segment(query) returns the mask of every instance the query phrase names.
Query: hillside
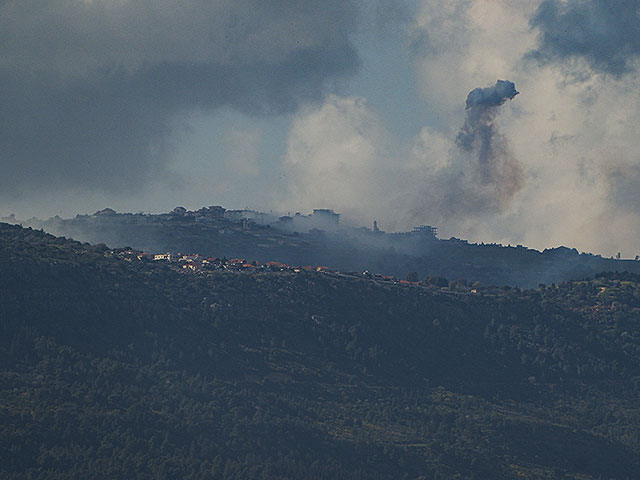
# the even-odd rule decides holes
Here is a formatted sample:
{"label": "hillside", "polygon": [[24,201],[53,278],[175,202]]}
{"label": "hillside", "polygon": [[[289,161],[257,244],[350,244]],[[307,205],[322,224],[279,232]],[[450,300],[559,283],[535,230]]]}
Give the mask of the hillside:
{"label": "hillside", "polygon": [[339,271],[365,271],[404,278],[413,271],[421,280],[429,276],[441,276],[453,280],[464,279],[472,283],[478,281],[487,285],[507,285],[534,288],[539,285],[586,278],[603,271],[628,271],[640,274],[640,261],[610,259],[564,247],[559,247],[542,252],[520,246],[485,245],[472,244],[460,239],[439,239],[430,232],[431,227],[418,227],[412,232],[386,233],[378,229],[356,228],[336,223],[333,213],[302,215],[277,218],[269,214],[245,210],[229,210],[216,206],[193,211],[177,209],[170,213],[154,215],[134,214],[118,214],[108,208],[93,215],[79,215],[72,219],[53,218],[46,221],[32,219],[22,223],[54,234],[92,243],[103,243],[113,248],[129,246],[150,253],[197,253],[207,256],[249,259],[263,262],[276,261],[292,265],[326,266]]}
{"label": "hillside", "polygon": [[330,478],[395,479],[635,478],[640,465],[640,277],[632,274],[611,274],[529,290],[489,287],[472,288],[463,282],[381,283],[374,279],[321,272],[180,271],[164,263],[120,257],[116,251],[0,223],[0,474],[1,478],[205,478],[238,479]]}

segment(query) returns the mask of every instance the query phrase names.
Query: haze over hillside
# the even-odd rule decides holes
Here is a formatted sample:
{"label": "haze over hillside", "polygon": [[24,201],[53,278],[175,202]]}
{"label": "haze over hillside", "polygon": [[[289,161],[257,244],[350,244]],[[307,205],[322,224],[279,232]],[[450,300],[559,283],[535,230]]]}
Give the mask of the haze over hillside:
{"label": "haze over hillside", "polygon": [[356,228],[340,223],[340,215],[332,210],[316,209],[309,215],[280,216],[249,210],[227,210],[219,205],[191,211],[178,207],[169,213],[153,215],[147,214],[119,214],[108,208],[91,215],[78,215],[71,219],[52,218],[45,221],[31,219],[21,223],[59,235],[93,243],[104,243],[111,247],[133,247],[149,253],[198,254],[208,257],[242,258],[248,261],[276,261],[292,265],[326,266],[336,270],[363,272],[422,280],[429,276],[495,285],[534,287],[540,284],[582,279],[603,271],[627,271],[640,273],[640,262],[632,260],[607,259],[591,254],[580,254],[575,249],[560,247],[541,252],[521,246],[477,245],[453,237],[447,240],[437,238],[437,227],[417,226],[410,232],[385,233],[375,222],[373,226]]}

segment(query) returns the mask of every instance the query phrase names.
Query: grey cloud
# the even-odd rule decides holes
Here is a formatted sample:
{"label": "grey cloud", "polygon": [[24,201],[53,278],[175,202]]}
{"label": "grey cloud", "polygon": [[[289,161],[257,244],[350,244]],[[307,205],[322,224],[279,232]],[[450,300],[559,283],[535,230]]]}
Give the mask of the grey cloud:
{"label": "grey cloud", "polygon": [[581,58],[587,61],[591,68],[597,71],[618,76],[627,72],[632,68],[632,62],[636,60],[640,54],[640,24],[639,11],[640,3],[636,0],[621,0],[617,1],[601,0],[586,1],[574,0],[565,1],[555,0],[545,0],[540,5],[530,22],[531,26],[539,31],[539,47],[529,55],[543,62],[560,62],[573,58]]}
{"label": "grey cloud", "polygon": [[319,99],[335,79],[354,73],[360,61],[348,37],[357,27],[357,10],[352,2],[337,1],[240,0],[208,2],[200,0],[143,0],[136,2],[6,0],[0,3],[0,92],[0,166],[0,196],[31,195],[35,189],[96,188],[117,192],[140,187],[141,183],[162,170],[171,152],[176,116],[198,110],[211,110],[225,106],[252,114],[261,115],[295,111],[300,101]]}

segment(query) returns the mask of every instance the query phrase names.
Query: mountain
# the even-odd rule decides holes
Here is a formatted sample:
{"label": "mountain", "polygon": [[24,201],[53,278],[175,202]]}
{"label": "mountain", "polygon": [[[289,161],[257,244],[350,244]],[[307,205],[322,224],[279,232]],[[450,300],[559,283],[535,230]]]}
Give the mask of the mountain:
{"label": "mountain", "polygon": [[209,256],[246,259],[264,262],[277,261],[292,265],[326,266],[339,271],[365,271],[405,278],[410,274],[421,279],[431,276],[494,285],[506,285],[534,288],[542,283],[548,284],[571,280],[580,280],[603,271],[628,271],[640,274],[640,261],[609,259],[564,247],[559,247],[541,252],[521,246],[507,247],[495,244],[485,245],[472,244],[456,238],[437,239],[435,227],[419,226],[410,232],[386,233],[376,228],[356,228],[340,224],[339,215],[330,210],[316,209],[313,214],[276,217],[270,214],[246,210],[228,210],[216,205],[191,212],[179,206],[170,213],[156,215],[134,214],[119,214],[108,208],[91,215],[79,215],[72,219],[53,218],[46,221],[33,219],[21,223],[56,234],[92,243],[104,243],[111,247],[131,247],[151,253],[197,253]]}
{"label": "mountain", "polygon": [[531,289],[468,286],[462,282],[391,283],[326,271],[189,270],[147,260],[143,255],[65,239],[34,230],[0,223],[0,478],[193,478],[252,479],[350,478],[397,479],[635,478],[640,465],[640,277],[633,274],[602,274],[592,279]]}

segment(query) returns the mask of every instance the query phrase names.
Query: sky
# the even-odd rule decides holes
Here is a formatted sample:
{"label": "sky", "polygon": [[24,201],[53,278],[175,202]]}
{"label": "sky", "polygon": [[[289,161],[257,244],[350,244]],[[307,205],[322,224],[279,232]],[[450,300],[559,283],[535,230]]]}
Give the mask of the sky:
{"label": "sky", "polygon": [[565,245],[582,251],[633,258],[640,253],[640,68],[640,1],[373,0],[367,3],[345,0],[0,0],[0,215],[69,217],[109,207],[121,212],[164,212],[180,205],[190,209],[211,205],[287,213],[308,213],[314,208],[331,208],[341,213],[343,222],[370,226],[375,218],[383,231],[402,231],[421,224],[437,225],[441,238],[457,237],[480,243],[520,244],[539,249]]}

